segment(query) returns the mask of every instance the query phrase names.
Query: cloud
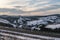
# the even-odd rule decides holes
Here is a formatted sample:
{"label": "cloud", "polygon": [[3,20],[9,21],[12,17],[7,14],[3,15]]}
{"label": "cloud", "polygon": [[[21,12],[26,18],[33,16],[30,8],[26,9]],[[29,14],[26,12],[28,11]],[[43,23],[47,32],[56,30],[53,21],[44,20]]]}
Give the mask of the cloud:
{"label": "cloud", "polygon": [[54,10],[55,8],[55,10],[60,8],[60,5],[51,5],[48,7],[44,7],[46,8],[38,9],[31,12],[42,12],[50,10]]}
{"label": "cloud", "polygon": [[[35,12],[34,13],[36,12],[40,13],[38,12],[45,12],[51,10],[55,10],[60,8],[60,0],[0,0],[0,12],[7,12],[19,14],[22,13],[27,13],[27,14],[31,13]],[[35,14],[33,14],[33,15],[34,15]],[[36,15],[37,15],[37,14],[36,13]]]}
{"label": "cloud", "polygon": [[[33,10],[37,10],[37,9],[39,10],[40,9],[42,8],[42,9],[46,7],[43,7],[45,6],[48,5],[48,6],[52,4],[54,5],[57,4],[57,2],[60,2],[60,0],[9,0],[9,1],[8,0],[6,0],[7,1],[6,4],[19,9],[18,8],[24,11],[25,10],[25,11],[33,11]],[[46,9],[48,9],[47,7]],[[4,1],[5,2],[5,1]],[[10,2],[9,1],[10,1]],[[51,6],[50,6],[51,7]],[[30,10],[29,10],[30,9]]]}
{"label": "cloud", "polygon": [[4,12],[9,13],[18,14],[25,13],[27,13],[21,10],[15,9],[13,9],[9,8],[11,9],[7,8],[0,8],[0,12],[6,13]]}
{"label": "cloud", "polygon": [[15,0],[10,3],[8,3],[8,5],[19,6],[19,5],[22,6],[21,9],[26,11],[28,10],[24,10],[27,8],[29,11],[33,11],[28,9],[30,8],[34,10],[39,9],[37,8],[41,7],[36,5],[41,5],[46,4],[50,1],[45,0],[41,1],[43,0]]}
{"label": "cloud", "polygon": [[0,6],[1,6],[8,5],[6,4],[13,2],[9,0],[0,0]]}
{"label": "cloud", "polygon": [[21,8],[23,6],[13,6],[16,8]]}

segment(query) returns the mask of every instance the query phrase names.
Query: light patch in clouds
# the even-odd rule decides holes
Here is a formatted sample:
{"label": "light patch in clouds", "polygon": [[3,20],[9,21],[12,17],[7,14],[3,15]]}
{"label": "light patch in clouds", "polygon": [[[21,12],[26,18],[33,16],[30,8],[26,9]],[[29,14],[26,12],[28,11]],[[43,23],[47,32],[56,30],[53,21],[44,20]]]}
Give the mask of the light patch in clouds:
{"label": "light patch in clouds", "polygon": [[8,3],[13,2],[9,0],[0,0],[0,6],[2,6],[6,5],[6,7]]}
{"label": "light patch in clouds", "polygon": [[24,11],[30,11],[38,9],[36,8],[25,7],[25,8],[20,9]]}

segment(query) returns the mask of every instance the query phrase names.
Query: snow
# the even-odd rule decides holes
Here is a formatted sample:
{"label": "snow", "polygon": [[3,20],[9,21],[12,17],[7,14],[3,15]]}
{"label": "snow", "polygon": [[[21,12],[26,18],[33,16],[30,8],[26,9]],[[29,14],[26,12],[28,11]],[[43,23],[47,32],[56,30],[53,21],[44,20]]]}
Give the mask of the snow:
{"label": "snow", "polygon": [[46,28],[52,28],[50,29],[60,28],[60,24],[50,24],[52,25],[47,25]]}
{"label": "snow", "polygon": [[38,18],[41,20],[50,21],[51,22],[55,22],[53,21],[59,17],[56,16],[47,16],[49,17],[44,17]]}
{"label": "snow", "polygon": [[0,22],[12,25],[12,26],[16,27],[16,25],[12,23],[11,23],[8,21],[4,19],[0,18]]}
{"label": "snow", "polygon": [[36,39],[27,37],[21,36],[14,35],[5,33],[0,33],[0,35],[3,35],[13,37],[18,38],[24,40],[39,40],[41,39]]}
{"label": "snow", "polygon": [[31,30],[37,29],[35,30],[40,30],[40,28],[36,27],[32,27]]}
{"label": "snow", "polygon": [[56,16],[49,16],[45,17],[38,18],[44,20],[56,19],[59,17]]}
{"label": "snow", "polygon": [[23,24],[24,18],[20,17],[17,21],[19,24]]}
{"label": "snow", "polygon": [[58,19],[55,20],[56,23],[60,23],[60,18]]}
{"label": "snow", "polygon": [[19,28],[22,28],[23,25],[19,25]]}
{"label": "snow", "polygon": [[10,22],[4,19],[0,18],[0,22],[4,23],[8,23],[6,24],[10,23]]}
{"label": "snow", "polygon": [[16,20],[13,22],[16,23]]}
{"label": "snow", "polygon": [[36,20],[34,21],[29,21],[28,20],[27,25],[36,25],[43,24],[47,24],[49,23],[43,20]]}
{"label": "snow", "polygon": [[16,25],[11,23],[8,24],[12,25],[15,29],[16,27]]}
{"label": "snow", "polygon": [[40,20],[28,21],[27,20],[27,25],[34,25],[45,24],[45,25],[48,24],[48,20],[49,21],[53,23],[55,19],[59,18],[56,16],[49,16],[47,17],[42,17],[38,19]]}
{"label": "snow", "polygon": [[[25,33],[17,32],[5,30],[0,29],[0,31],[4,32],[2,31],[7,32],[5,31],[10,32],[23,35],[29,36],[36,37],[49,40],[49,39],[54,40],[60,40],[60,38],[52,37],[47,36],[37,35]],[[15,37],[25,39],[26,38],[27,40],[27,37],[21,37],[23,36],[17,37],[19,36],[13,36]],[[9,35],[7,34],[2,34],[4,35]],[[11,34],[10,36],[12,36]],[[0,33],[1,34],[3,33]]]}

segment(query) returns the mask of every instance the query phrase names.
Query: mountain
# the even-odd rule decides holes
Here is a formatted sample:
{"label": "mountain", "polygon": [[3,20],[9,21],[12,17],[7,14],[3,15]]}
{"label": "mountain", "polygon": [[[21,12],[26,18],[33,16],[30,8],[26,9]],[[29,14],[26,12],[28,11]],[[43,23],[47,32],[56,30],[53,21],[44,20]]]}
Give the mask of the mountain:
{"label": "mountain", "polygon": [[[32,29],[33,30],[33,29],[37,29],[38,30],[37,28],[50,28],[50,29],[56,29],[56,28],[60,28],[60,26],[55,26],[59,24],[60,25],[60,14],[46,15],[46,16],[7,16],[7,15],[2,15],[0,16],[0,25],[1,23],[7,24],[8,25],[8,24],[11,25],[11,26],[16,28],[17,27],[18,28]],[[54,28],[53,25],[55,25]],[[57,24],[55,25],[55,24]],[[3,25],[2,25],[3,26]],[[5,25],[6,26],[6,25]]]}

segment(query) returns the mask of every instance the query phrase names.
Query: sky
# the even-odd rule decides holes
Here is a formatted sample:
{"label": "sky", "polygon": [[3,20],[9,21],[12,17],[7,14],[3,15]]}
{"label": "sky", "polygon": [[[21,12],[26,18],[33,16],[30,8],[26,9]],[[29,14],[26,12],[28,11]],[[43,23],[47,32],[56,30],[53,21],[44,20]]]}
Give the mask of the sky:
{"label": "sky", "polygon": [[56,14],[60,14],[60,0],[0,0],[0,15],[16,15],[29,16],[34,16],[39,15],[37,16],[41,15],[45,15]]}

